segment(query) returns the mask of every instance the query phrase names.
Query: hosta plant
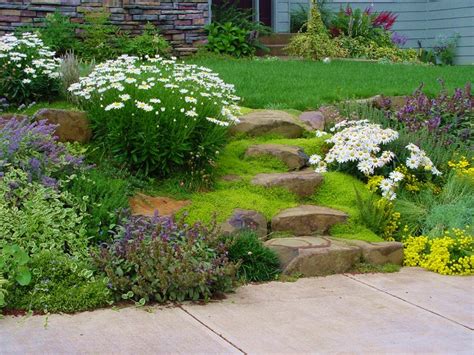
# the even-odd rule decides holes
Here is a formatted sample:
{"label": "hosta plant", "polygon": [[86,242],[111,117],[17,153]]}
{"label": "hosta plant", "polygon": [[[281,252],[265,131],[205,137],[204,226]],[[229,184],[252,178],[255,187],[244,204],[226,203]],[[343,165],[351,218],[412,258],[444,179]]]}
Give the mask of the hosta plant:
{"label": "hosta plant", "polygon": [[0,98],[5,98],[10,104],[17,105],[31,102],[40,99],[52,99],[58,92],[60,85],[59,79],[60,75],[59,70],[60,60],[54,57],[55,53],[48,48],[36,34],[27,32],[19,35],[7,34],[0,38]]}
{"label": "hosta plant", "polygon": [[134,169],[161,176],[168,176],[174,173],[183,172],[196,173],[211,166],[226,140],[228,126],[237,121],[235,116],[238,98],[234,94],[234,86],[225,83],[209,69],[193,65],[178,63],[174,60],[168,60],[157,57],[141,62],[137,57],[123,56],[116,60],[108,61],[95,67],[92,73],[71,86],[69,90],[80,99],[81,105],[88,113],[95,136],[121,163],[125,163]]}

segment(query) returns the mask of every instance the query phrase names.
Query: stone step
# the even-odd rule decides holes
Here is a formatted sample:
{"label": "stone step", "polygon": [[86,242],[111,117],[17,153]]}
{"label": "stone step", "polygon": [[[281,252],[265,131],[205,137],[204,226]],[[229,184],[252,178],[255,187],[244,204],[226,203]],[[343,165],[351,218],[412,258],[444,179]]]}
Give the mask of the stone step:
{"label": "stone step", "polygon": [[273,232],[289,232],[294,235],[299,236],[306,236],[316,234],[321,234],[325,233],[335,224],[345,222],[347,218],[347,214],[338,210],[320,206],[310,205],[302,205],[297,207],[286,209],[282,211],[272,218],[271,227]]}
{"label": "stone step", "polygon": [[270,45],[288,45],[291,39],[294,35],[295,34],[289,33],[280,33],[276,34],[272,34],[267,36],[263,36],[259,37],[259,41],[263,44],[267,46]]}
{"label": "stone step", "polygon": [[246,134],[250,136],[261,136],[267,134],[274,134],[289,138],[297,138],[302,137],[305,129],[299,120],[286,112],[277,110],[257,110],[238,118],[241,122],[231,127],[230,132],[233,134]]}
{"label": "stone step", "polygon": [[270,155],[275,157],[283,161],[287,165],[290,170],[298,170],[303,168],[307,166],[309,158],[301,147],[278,144],[259,144],[251,146],[246,150],[245,155],[247,157],[251,157],[263,155]]}
{"label": "stone step", "polygon": [[318,186],[319,187],[323,180],[323,176],[321,174],[317,173],[310,169],[307,170],[284,173],[277,173],[257,174],[251,181],[252,184],[267,187],[274,187],[276,186],[285,188],[294,193],[300,197],[308,197],[314,194]]}
{"label": "stone step", "polygon": [[279,257],[281,269],[283,273],[289,275],[297,273],[306,277],[327,275],[347,272],[359,262],[365,262],[373,264],[381,264],[391,263],[401,265],[403,261],[403,247],[402,243],[393,242],[371,243],[360,241],[337,239],[338,240],[325,236],[321,237],[305,236],[300,237],[282,238],[271,239],[265,242],[266,246],[275,251]]}

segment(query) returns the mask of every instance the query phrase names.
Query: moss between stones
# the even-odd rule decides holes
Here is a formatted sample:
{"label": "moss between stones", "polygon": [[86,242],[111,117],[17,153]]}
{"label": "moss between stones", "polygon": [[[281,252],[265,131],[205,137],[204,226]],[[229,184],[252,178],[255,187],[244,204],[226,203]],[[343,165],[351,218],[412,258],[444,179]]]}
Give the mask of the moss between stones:
{"label": "moss between stones", "polygon": [[250,181],[253,176],[259,173],[280,172],[288,170],[280,160],[269,156],[254,157],[244,158],[245,151],[251,144],[268,143],[294,145],[302,147],[308,155],[321,153],[324,148],[324,139],[317,138],[286,139],[275,137],[267,137],[249,138],[235,140],[228,144],[221,154],[218,164],[218,175],[236,174],[242,177],[242,182],[218,182],[214,191],[203,193],[194,193],[187,197],[192,200],[192,205],[186,209],[189,222],[200,220],[207,222],[211,221],[215,213],[218,223],[229,217],[235,208],[251,209],[263,213],[268,221],[282,209],[294,207],[301,203],[310,203],[335,208],[348,213],[349,218],[347,223],[334,226],[330,231],[332,236],[349,239],[356,239],[374,242],[382,241],[382,239],[362,224],[356,202],[355,188],[359,190],[365,199],[371,192],[366,189],[363,183],[356,178],[340,172],[327,172],[323,183],[312,198],[299,200],[295,195],[283,189],[275,188],[270,189],[251,185]]}

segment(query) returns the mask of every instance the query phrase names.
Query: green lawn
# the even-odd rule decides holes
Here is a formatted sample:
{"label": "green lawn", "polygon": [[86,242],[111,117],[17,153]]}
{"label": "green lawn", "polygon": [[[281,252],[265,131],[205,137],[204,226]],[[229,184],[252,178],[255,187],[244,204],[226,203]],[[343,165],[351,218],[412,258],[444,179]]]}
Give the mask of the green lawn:
{"label": "green lawn", "polygon": [[272,60],[240,60],[217,58],[193,58],[191,62],[209,67],[220,74],[225,81],[234,84],[237,90],[237,94],[243,98],[242,105],[253,108],[270,108],[308,110],[316,108],[322,104],[350,98],[360,98],[369,97],[377,94],[394,95],[401,95],[410,94],[423,82],[428,93],[434,94],[441,89],[436,79],[443,78],[446,82],[447,87],[451,90],[457,87],[464,86],[466,82],[474,80],[474,66],[459,66],[443,67],[395,64],[383,64],[368,62],[334,61],[328,64],[320,62],[294,60],[290,61]]}

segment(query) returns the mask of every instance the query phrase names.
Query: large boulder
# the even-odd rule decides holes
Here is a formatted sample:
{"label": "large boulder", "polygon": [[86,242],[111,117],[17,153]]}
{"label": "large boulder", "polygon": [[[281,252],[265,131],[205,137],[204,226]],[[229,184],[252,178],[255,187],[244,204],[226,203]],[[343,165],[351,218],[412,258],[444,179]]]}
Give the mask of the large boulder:
{"label": "large boulder", "polygon": [[267,187],[274,187],[276,186],[285,188],[294,193],[300,197],[307,197],[313,195],[318,187],[323,182],[323,176],[309,169],[308,170],[284,173],[277,173],[257,174],[251,181],[252,184]]}
{"label": "large boulder", "polygon": [[344,212],[326,207],[311,205],[302,205],[297,207],[286,209],[273,217],[271,222],[272,232],[289,232],[298,236],[307,236],[315,234],[315,233],[320,234],[326,233],[333,224],[345,222],[348,216]]}
{"label": "large boulder", "polygon": [[225,222],[221,224],[221,231],[225,234],[229,235],[241,230],[248,229],[253,230],[260,239],[265,239],[268,233],[267,228],[267,221],[263,214],[253,210],[235,209],[232,214]]}
{"label": "large boulder", "polygon": [[273,134],[280,135],[287,138],[300,138],[305,130],[297,121],[293,116],[283,111],[275,110],[257,110],[238,118],[241,122],[233,126],[232,126],[230,130],[232,134],[246,134],[252,136],[259,136],[269,134]]}
{"label": "large boulder", "polygon": [[75,142],[86,143],[90,141],[92,134],[92,132],[85,112],[59,109],[41,109],[32,117],[36,120],[47,120],[49,123],[58,125],[55,134],[60,142]]}
{"label": "large boulder", "polygon": [[263,155],[270,155],[275,157],[279,159],[285,163],[290,170],[298,170],[306,166],[308,162],[309,158],[304,152],[302,148],[295,146],[284,145],[278,144],[257,144],[249,147],[246,151],[245,156],[247,157],[251,157]]}

